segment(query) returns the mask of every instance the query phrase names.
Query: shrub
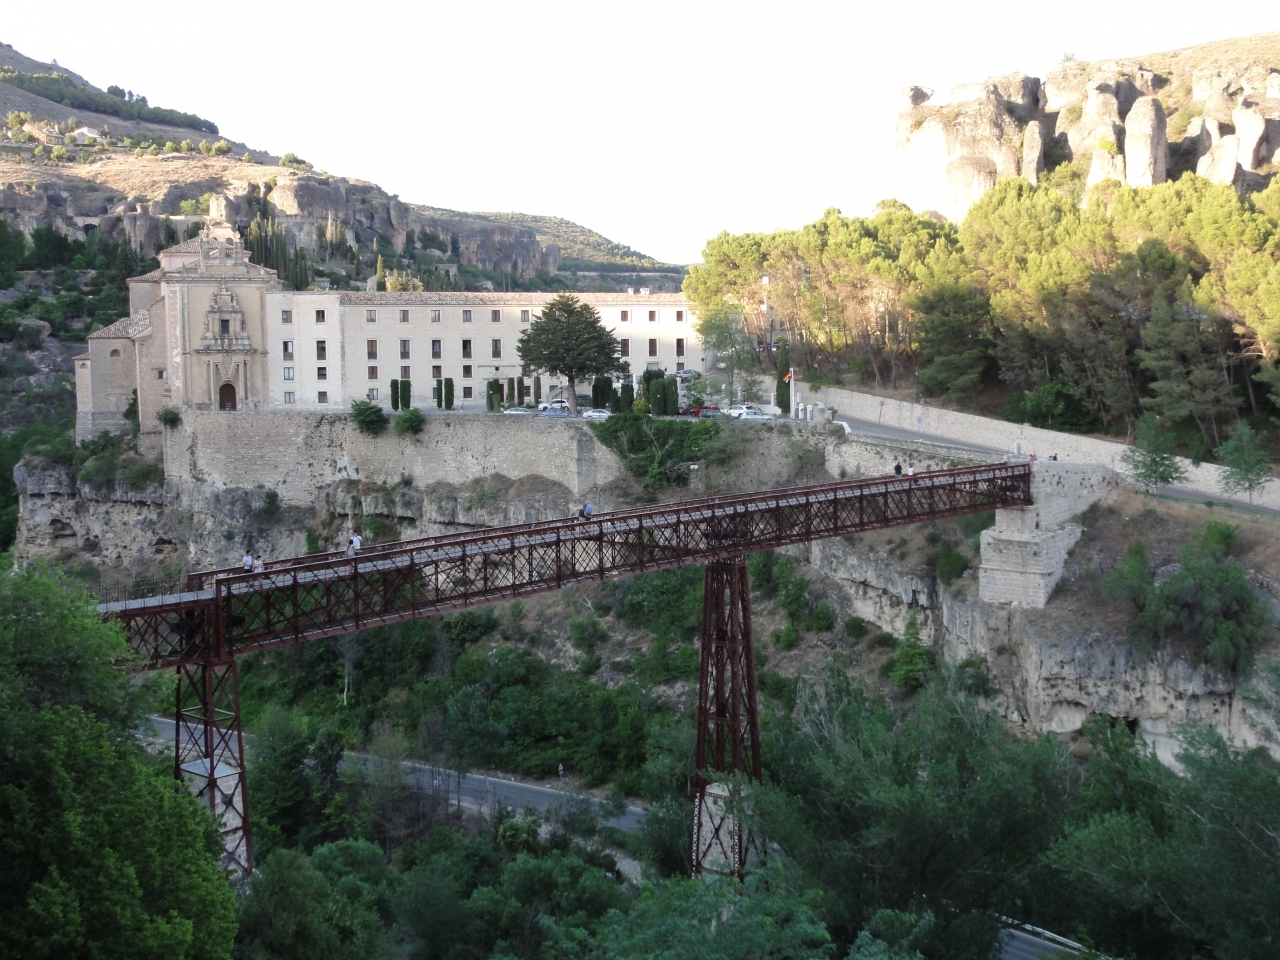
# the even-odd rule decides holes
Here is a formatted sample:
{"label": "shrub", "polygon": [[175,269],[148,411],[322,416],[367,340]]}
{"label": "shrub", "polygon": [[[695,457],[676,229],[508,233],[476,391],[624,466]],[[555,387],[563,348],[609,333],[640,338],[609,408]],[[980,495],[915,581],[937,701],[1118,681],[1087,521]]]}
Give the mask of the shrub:
{"label": "shrub", "polygon": [[930,555],[930,560],[934,568],[936,576],[945,584],[949,584],[964,573],[970,566],[970,559],[957,550],[951,541],[943,541],[939,550]]}
{"label": "shrub", "polygon": [[872,635],[867,641],[869,646],[877,648],[895,648],[898,644],[898,640],[893,634],[886,631],[882,631]]}
{"label": "shrub", "polygon": [[142,489],[153,484],[162,483],[165,477],[163,464],[161,460],[143,460],[129,466],[123,471],[122,478],[131,489],[137,490]]}
{"label": "shrub", "polygon": [[367,400],[357,400],[352,402],[352,411],[350,416],[356,427],[360,432],[370,435],[377,435],[383,432],[390,421],[382,407]]}
{"label": "shrub", "polygon": [[279,495],[276,490],[268,490],[265,495],[263,505],[255,510],[254,513],[257,518],[268,521],[276,518],[280,512],[280,506]]}
{"label": "shrub", "polygon": [[403,410],[396,416],[393,427],[395,434],[401,436],[418,434],[423,430],[425,423],[425,416],[420,410],[413,408]]}
{"label": "shrub", "polygon": [[775,646],[782,650],[790,650],[795,648],[798,644],[801,638],[801,632],[794,623],[788,623],[786,627],[781,631],[775,631],[773,635],[773,641]]}
{"label": "shrub", "polygon": [[765,696],[783,703],[789,707],[793,704],[798,686],[798,677],[785,677],[775,672],[766,672],[759,673],[758,682],[759,691]]}
{"label": "shrub", "polygon": [[865,622],[859,617],[850,617],[845,622],[844,626],[846,635],[851,642],[857,642],[866,636],[868,632],[868,628]]}
{"label": "shrub", "polygon": [[607,630],[594,616],[573,619],[570,624],[570,632],[573,644],[580,649],[589,652],[593,651],[599,643],[607,642],[608,638]]}
{"label": "shrub", "polygon": [[167,428],[173,428],[178,426],[182,421],[181,412],[177,407],[171,406],[167,406],[156,412],[156,418],[161,424]]}
{"label": "shrub", "polygon": [[833,609],[826,600],[821,600],[806,616],[804,624],[805,629],[811,632],[827,632],[833,629],[835,625],[835,617]]}
{"label": "shrub", "polygon": [[306,546],[306,553],[309,555],[319,554],[321,550],[318,536],[314,530],[308,528],[305,532]]}

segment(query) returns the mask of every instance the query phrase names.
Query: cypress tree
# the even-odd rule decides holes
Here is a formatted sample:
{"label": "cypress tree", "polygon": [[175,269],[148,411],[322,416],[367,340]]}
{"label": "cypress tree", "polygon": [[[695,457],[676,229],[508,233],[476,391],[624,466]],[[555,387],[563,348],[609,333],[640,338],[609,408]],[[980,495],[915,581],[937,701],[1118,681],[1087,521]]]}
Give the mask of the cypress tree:
{"label": "cypress tree", "polygon": [[633,382],[627,381],[621,387],[619,399],[619,407],[621,412],[627,413],[631,412],[635,397],[635,392]]}
{"label": "cypress tree", "polygon": [[400,383],[399,379],[392,379],[390,382],[389,400],[393,411],[398,411],[400,407],[400,398],[399,389]]}
{"label": "cypress tree", "polygon": [[401,379],[399,392],[400,396],[400,409],[407,410],[412,408],[411,380],[406,379]]}
{"label": "cypress tree", "polygon": [[679,402],[678,383],[674,377],[668,377],[664,379],[665,391],[665,407],[668,415],[677,415],[679,412]]}
{"label": "cypress tree", "polygon": [[650,415],[657,417],[666,416],[666,393],[664,384],[662,379],[652,379],[649,386],[649,397]]}
{"label": "cypress tree", "polygon": [[542,385],[540,375],[535,375],[533,383],[533,387],[534,401],[535,405],[540,404],[542,399]]}
{"label": "cypress tree", "polygon": [[506,403],[509,405],[513,405],[517,404],[515,391],[516,385],[515,379],[512,377],[507,377],[506,394]]}
{"label": "cypress tree", "polygon": [[775,394],[775,403],[780,409],[783,416],[790,416],[790,384],[785,379],[790,367],[789,350],[787,342],[783,341],[779,347]]}
{"label": "cypress tree", "polygon": [[520,406],[524,406],[525,390],[525,384],[523,375],[516,378],[516,394],[515,403]]}
{"label": "cypress tree", "polygon": [[444,410],[452,410],[454,401],[454,382],[452,378],[446,378],[444,381]]}
{"label": "cypress tree", "polygon": [[444,403],[444,381],[438,378],[435,382],[435,397],[438,409],[443,409]]}
{"label": "cypress tree", "polygon": [[386,287],[385,270],[381,254],[377,256],[375,277],[377,291],[385,291]]}

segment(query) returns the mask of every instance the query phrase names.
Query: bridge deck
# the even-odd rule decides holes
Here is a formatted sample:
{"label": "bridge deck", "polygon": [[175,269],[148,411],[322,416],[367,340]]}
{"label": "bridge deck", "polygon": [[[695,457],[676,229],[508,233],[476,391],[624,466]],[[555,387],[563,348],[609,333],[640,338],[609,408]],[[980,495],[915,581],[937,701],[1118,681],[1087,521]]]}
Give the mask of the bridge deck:
{"label": "bridge deck", "polygon": [[1030,503],[1030,464],[965,467],[907,477],[892,476],[632,508],[582,520],[567,518],[387,544],[353,558],[333,554],[280,560],[256,575],[237,569],[192,574],[184,593],[102,604],[104,616],[122,621],[132,645],[150,669],[225,659],[248,650],[345,633],[368,627],[559,588],[577,582],[604,579],[889,526]]}

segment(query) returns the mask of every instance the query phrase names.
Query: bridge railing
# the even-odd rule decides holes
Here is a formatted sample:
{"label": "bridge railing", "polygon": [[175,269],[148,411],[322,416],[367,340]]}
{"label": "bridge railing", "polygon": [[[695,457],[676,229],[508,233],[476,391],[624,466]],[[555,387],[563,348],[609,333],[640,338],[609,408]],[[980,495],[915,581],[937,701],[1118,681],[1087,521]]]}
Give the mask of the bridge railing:
{"label": "bridge railing", "polygon": [[1030,466],[1018,464],[960,468],[905,477],[882,477],[632,508],[581,520],[565,518],[382,545],[357,557],[299,558],[258,573],[217,575],[209,586],[180,595],[110,605],[106,613],[122,620],[136,648],[152,668],[188,661],[195,656],[229,657],[240,651],[322,637],[610,577],[746,554],[754,551],[894,525],[1030,503]]}

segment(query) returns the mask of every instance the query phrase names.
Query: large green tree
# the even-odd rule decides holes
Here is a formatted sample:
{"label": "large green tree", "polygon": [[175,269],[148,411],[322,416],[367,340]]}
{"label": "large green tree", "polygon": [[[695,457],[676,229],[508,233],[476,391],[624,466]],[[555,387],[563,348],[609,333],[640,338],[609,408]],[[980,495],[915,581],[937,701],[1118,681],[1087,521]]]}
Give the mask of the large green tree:
{"label": "large green tree", "polygon": [[621,359],[618,341],[611,331],[602,324],[599,314],[591,305],[583,303],[571,294],[560,294],[548,304],[521,335],[516,349],[522,363],[534,369],[565,377],[568,382],[568,399],[571,412],[576,413],[576,383],[592,378],[622,374],[627,368]]}
{"label": "large green tree", "polygon": [[118,626],[102,623],[88,597],[38,566],[0,576],[0,822],[5,826],[0,836],[0,954],[16,957],[126,958],[215,958],[228,956],[235,929],[235,896],[219,865],[220,844],[215,824],[162,762],[154,764],[138,744],[133,731],[142,719],[128,669],[130,655]]}

